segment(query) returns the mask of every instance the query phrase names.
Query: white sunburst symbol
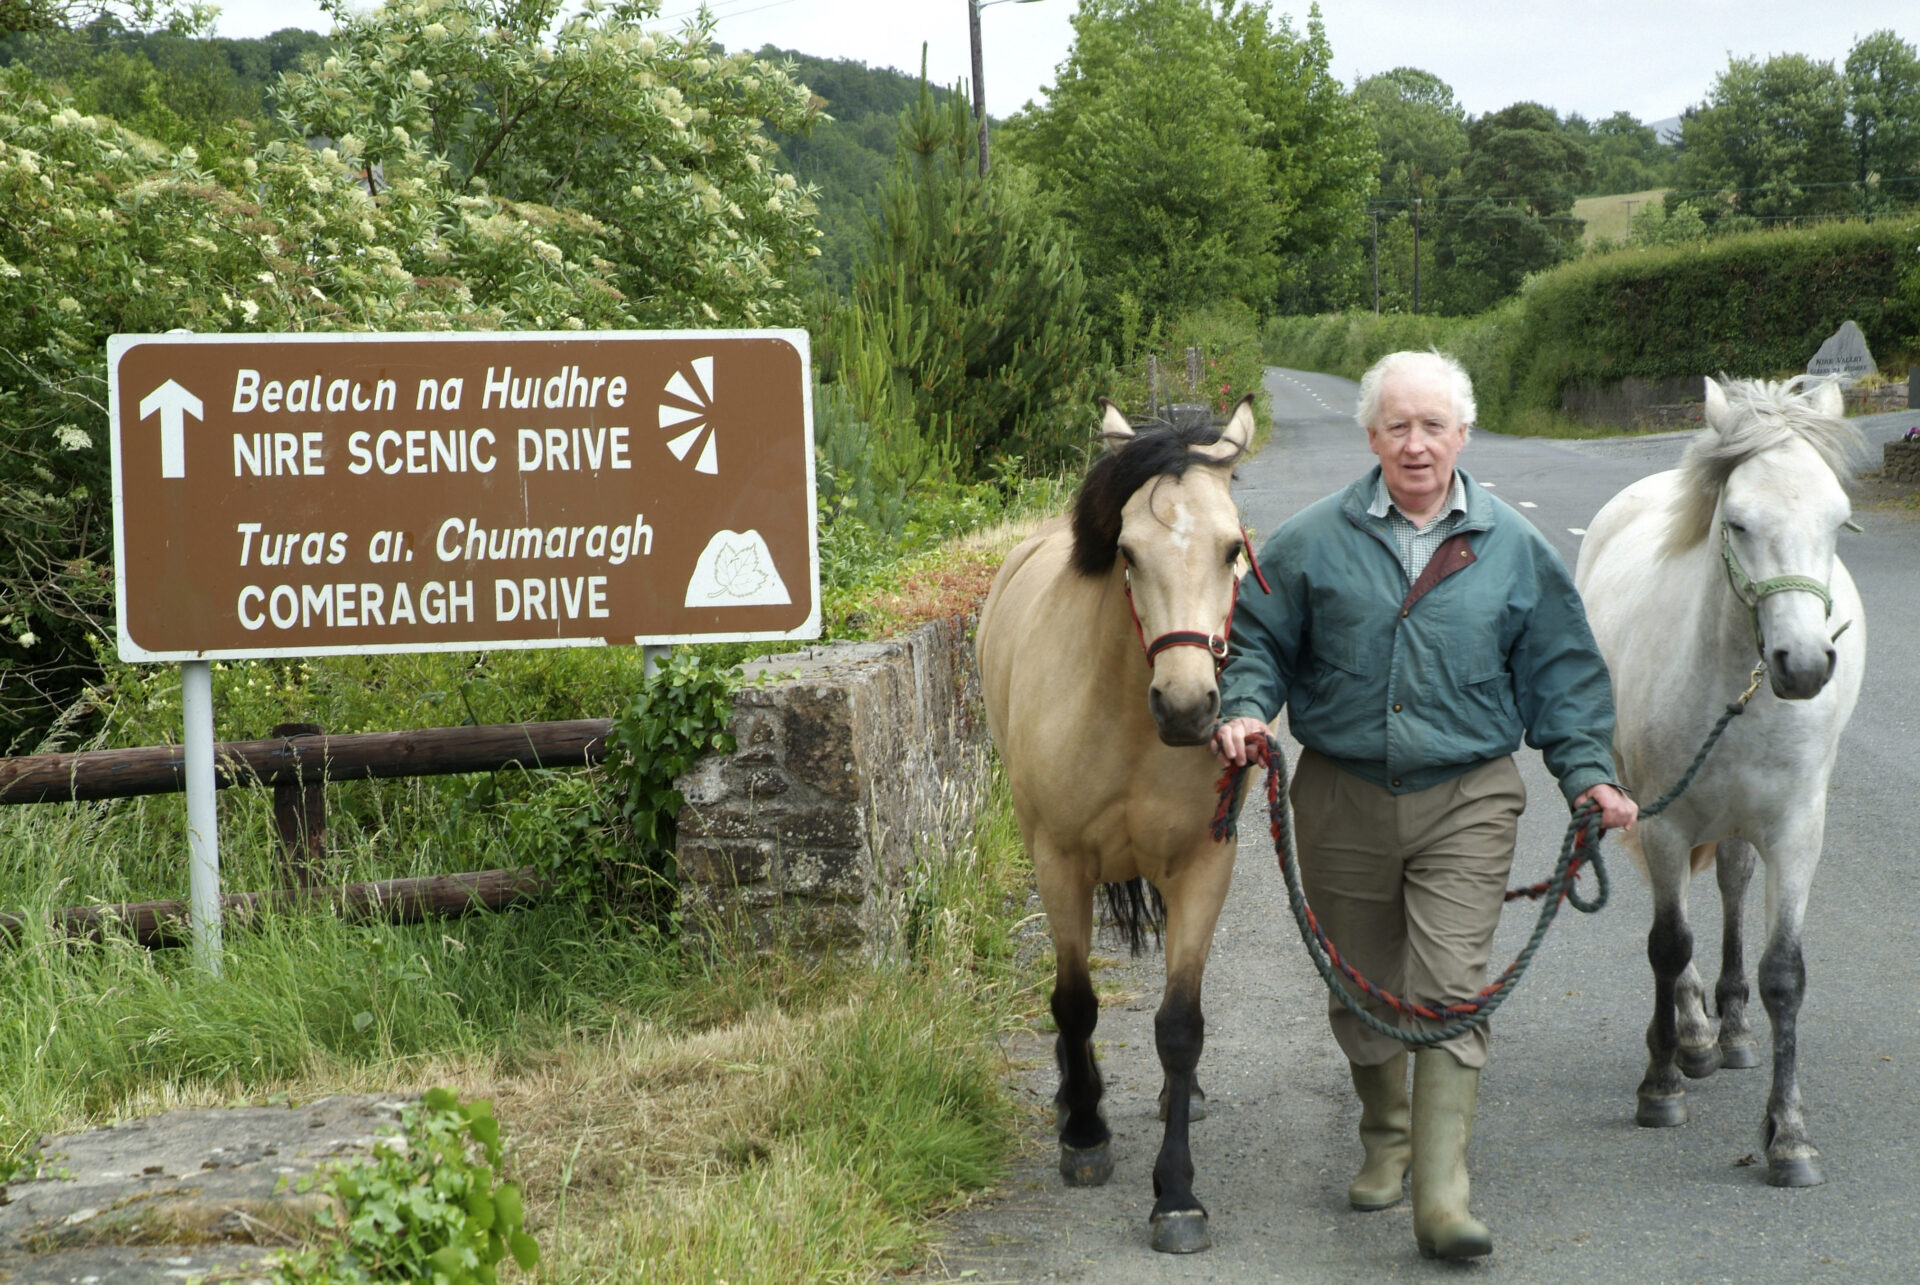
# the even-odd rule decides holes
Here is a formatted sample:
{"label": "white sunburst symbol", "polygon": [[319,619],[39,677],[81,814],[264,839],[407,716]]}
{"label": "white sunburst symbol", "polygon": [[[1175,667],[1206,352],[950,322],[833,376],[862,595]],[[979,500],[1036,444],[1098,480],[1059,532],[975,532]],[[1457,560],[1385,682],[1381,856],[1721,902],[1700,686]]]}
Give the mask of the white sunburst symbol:
{"label": "white sunburst symbol", "polygon": [[662,430],[685,426],[683,431],[668,441],[667,446],[677,460],[685,460],[704,434],[705,443],[694,466],[696,472],[713,475],[718,473],[716,435],[708,421],[713,385],[713,356],[694,358],[690,363],[694,378],[691,383],[684,371],[677,371],[665,386],[664,395],[684,404],[661,402],[658,407],[659,425]]}

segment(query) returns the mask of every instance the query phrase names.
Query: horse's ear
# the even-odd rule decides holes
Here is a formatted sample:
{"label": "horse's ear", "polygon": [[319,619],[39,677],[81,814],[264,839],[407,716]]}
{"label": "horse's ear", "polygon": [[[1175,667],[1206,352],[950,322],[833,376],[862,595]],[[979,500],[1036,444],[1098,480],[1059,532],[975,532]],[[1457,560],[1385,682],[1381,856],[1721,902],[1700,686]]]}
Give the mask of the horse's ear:
{"label": "horse's ear", "polygon": [[1098,399],[1103,411],[1101,427],[1102,436],[1109,451],[1119,451],[1135,436],[1135,430],[1117,406],[1107,398],[1103,397]]}
{"label": "horse's ear", "polygon": [[1722,432],[1730,419],[1730,410],[1723,387],[1712,376],[1706,376],[1704,383],[1704,423],[1716,432]]}
{"label": "horse's ear", "polygon": [[1254,395],[1249,393],[1240,400],[1216,442],[1207,446],[1191,448],[1193,453],[1218,463],[1231,463],[1238,460],[1250,446],[1253,439],[1255,424],[1253,411]]}
{"label": "horse's ear", "polygon": [[1844,418],[1844,398],[1838,379],[1824,379],[1815,385],[1808,399],[1812,409],[1819,414],[1834,418]]}

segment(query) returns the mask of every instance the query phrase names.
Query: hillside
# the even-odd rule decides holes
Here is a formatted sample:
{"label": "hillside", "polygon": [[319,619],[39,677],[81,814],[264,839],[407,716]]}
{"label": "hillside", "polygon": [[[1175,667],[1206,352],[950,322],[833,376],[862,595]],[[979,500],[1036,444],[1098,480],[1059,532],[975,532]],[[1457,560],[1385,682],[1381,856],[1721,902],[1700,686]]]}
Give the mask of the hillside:
{"label": "hillside", "polygon": [[1602,236],[1618,244],[1626,238],[1632,213],[1663,197],[1668,189],[1658,188],[1636,192],[1581,198],[1574,202],[1573,215],[1585,221],[1584,241],[1589,246]]}
{"label": "hillside", "polygon": [[[785,164],[800,180],[817,184],[822,256],[818,262],[825,278],[839,290],[846,287],[856,255],[866,243],[868,219],[873,195],[891,167],[900,114],[918,94],[919,77],[846,59],[829,59],[768,46],[758,52],[762,58],[792,61],[797,77],[822,101],[828,117],[806,135],[775,134]],[[949,90],[935,89],[936,98],[944,98]]]}

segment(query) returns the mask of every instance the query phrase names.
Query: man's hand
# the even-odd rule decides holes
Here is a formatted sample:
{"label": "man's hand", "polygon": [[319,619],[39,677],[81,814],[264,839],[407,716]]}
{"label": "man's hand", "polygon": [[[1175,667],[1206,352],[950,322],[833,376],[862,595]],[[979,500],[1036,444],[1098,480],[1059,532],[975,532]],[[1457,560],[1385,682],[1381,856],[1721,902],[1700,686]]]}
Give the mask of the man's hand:
{"label": "man's hand", "polygon": [[1585,791],[1575,801],[1575,809],[1590,801],[1599,806],[1601,822],[1606,829],[1628,830],[1635,824],[1638,814],[1637,804],[1613,784],[1599,784]]}
{"label": "man's hand", "polygon": [[1241,717],[1224,722],[1217,727],[1211,742],[1211,749],[1225,766],[1235,768],[1245,766],[1249,760],[1247,749],[1248,740],[1255,734],[1266,735],[1267,729],[1266,724],[1252,717]]}

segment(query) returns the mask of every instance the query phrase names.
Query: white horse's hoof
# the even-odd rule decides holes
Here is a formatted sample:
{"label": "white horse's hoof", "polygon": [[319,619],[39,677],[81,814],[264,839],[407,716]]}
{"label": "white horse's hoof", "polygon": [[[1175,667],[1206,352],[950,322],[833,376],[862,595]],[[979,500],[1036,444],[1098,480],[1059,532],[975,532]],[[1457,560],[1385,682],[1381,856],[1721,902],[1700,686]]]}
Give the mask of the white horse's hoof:
{"label": "white horse's hoof", "polygon": [[1656,1096],[1642,1093],[1638,1096],[1635,1117],[1636,1125],[1647,1128],[1662,1128],[1679,1126],[1687,1123],[1688,1115],[1684,1093]]}
{"label": "white horse's hoof", "polygon": [[1825,1183],[1825,1178],[1815,1154],[1769,1157],[1768,1163],[1767,1182],[1769,1186],[1790,1188],[1816,1186]]}
{"label": "white horse's hoof", "polygon": [[1062,1142],[1060,1149],[1059,1170],[1068,1185],[1076,1187],[1092,1187],[1105,1185],[1110,1178],[1114,1168],[1110,1141],[1104,1141],[1091,1148],[1073,1148]]}
{"label": "white horse's hoof", "polygon": [[1709,1044],[1694,1048],[1682,1047],[1677,1050],[1676,1061],[1683,1075],[1690,1079],[1702,1079],[1712,1076],[1722,1065],[1720,1051],[1717,1046]]}
{"label": "white horse's hoof", "polygon": [[1198,1210],[1184,1210],[1153,1215],[1152,1220],[1151,1247],[1158,1252],[1180,1254],[1199,1252],[1212,1247],[1206,1212]]}
{"label": "white horse's hoof", "polygon": [[1720,1066],[1729,1069],[1751,1069],[1758,1064],[1756,1041],[1747,1039],[1734,1043],[1724,1043],[1719,1046]]}

